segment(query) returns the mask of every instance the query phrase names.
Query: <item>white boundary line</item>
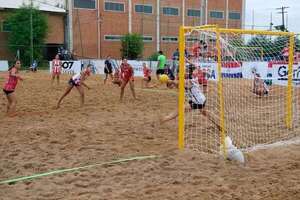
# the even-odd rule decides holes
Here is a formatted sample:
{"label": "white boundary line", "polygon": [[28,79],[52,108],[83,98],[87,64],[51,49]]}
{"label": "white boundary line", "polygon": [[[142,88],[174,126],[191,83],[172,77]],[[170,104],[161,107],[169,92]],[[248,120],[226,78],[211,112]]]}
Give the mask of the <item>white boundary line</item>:
{"label": "white boundary line", "polygon": [[281,141],[270,144],[265,144],[257,145],[253,147],[247,148],[243,150],[243,149],[241,150],[247,153],[252,152],[257,150],[261,150],[265,149],[274,148],[285,146],[296,144],[300,144],[300,137],[295,137],[297,138],[293,138],[285,141]]}

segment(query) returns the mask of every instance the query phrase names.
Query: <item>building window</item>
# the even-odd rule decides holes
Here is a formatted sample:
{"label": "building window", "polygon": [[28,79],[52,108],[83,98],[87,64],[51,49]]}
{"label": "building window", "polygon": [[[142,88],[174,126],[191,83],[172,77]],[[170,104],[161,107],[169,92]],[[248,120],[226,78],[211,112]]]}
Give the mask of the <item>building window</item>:
{"label": "building window", "polygon": [[242,19],[241,18],[241,14],[238,12],[229,12],[229,19],[238,20]]}
{"label": "building window", "polygon": [[2,25],[1,30],[3,32],[11,32],[11,28],[10,24],[6,21],[2,21]]}
{"label": "building window", "polygon": [[190,42],[195,42],[199,41],[199,38],[191,37],[185,39],[187,40],[185,41]]}
{"label": "building window", "polygon": [[74,8],[78,8],[89,9],[96,9],[96,1],[94,0],[74,0]]}
{"label": "building window", "polygon": [[210,11],[210,17],[212,18],[223,19],[223,12],[221,11]]}
{"label": "building window", "polygon": [[187,12],[187,16],[194,17],[201,17],[201,11],[200,10],[192,9],[188,9]]}
{"label": "building window", "polygon": [[152,42],[153,40],[152,36],[143,36],[143,42]]}
{"label": "building window", "polygon": [[178,42],[178,37],[174,36],[163,36],[162,38],[162,42]]}
{"label": "building window", "polygon": [[121,35],[105,35],[104,38],[105,41],[121,41],[122,37],[124,36]]}
{"label": "building window", "polygon": [[125,7],[124,3],[107,2],[105,2],[105,3],[105,11],[112,11],[121,12],[125,12]]}
{"label": "building window", "polygon": [[150,5],[135,5],[135,12],[140,13],[152,14],[152,6]]}
{"label": "building window", "polygon": [[179,9],[177,8],[167,7],[163,7],[163,14],[165,15],[178,16],[179,14]]}

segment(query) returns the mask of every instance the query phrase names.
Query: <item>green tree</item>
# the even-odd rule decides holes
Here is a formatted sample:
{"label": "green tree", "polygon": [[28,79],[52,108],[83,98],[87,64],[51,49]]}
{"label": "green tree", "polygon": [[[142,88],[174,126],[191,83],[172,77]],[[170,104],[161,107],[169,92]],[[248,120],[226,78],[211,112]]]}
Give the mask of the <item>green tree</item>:
{"label": "green tree", "polygon": [[[15,54],[19,49],[20,53],[20,58],[24,66],[29,66],[31,57],[31,32],[32,30],[33,46],[33,59],[40,61],[42,58],[42,54],[43,48],[47,34],[48,26],[47,21],[47,17],[37,9],[33,7],[28,6],[24,6],[19,9],[17,9],[10,15],[8,17],[7,21],[11,29],[8,39],[8,45],[11,52]],[[31,20],[31,13],[32,15],[32,25],[33,29],[31,30],[30,22]]]}
{"label": "green tree", "polygon": [[151,61],[157,61],[158,56],[159,56],[158,52],[154,52],[151,56],[148,57],[148,60]]}
{"label": "green tree", "polygon": [[250,40],[247,44],[248,47],[257,47],[252,55],[256,57],[256,58],[260,58],[261,56],[262,50],[263,52],[263,57],[276,57],[278,54],[277,50],[274,47],[273,41],[272,40],[269,36],[263,35],[259,35],[250,39]]}
{"label": "green tree", "polygon": [[139,34],[127,34],[122,38],[121,42],[122,42],[121,54],[122,52],[122,57],[124,57],[128,59],[136,59],[142,56],[144,45],[142,36]]}
{"label": "green tree", "polygon": [[279,36],[281,37],[277,37],[275,38],[273,44],[274,42],[273,46],[274,50],[273,48],[274,53],[278,56],[282,55],[282,51],[289,43],[289,37],[285,36]]}
{"label": "green tree", "polygon": [[296,47],[295,48],[297,52],[300,52],[300,35],[297,35],[295,39],[295,43]]}

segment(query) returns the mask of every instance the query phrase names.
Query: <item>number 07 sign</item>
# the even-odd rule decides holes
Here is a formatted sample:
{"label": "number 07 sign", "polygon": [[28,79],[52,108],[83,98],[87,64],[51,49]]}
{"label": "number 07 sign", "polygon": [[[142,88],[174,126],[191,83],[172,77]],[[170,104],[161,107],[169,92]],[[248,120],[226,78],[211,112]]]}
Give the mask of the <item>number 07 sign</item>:
{"label": "number 07 sign", "polygon": [[[71,74],[75,74],[81,72],[81,61],[62,61],[62,66],[61,71],[62,73]],[[50,73],[52,73],[52,61],[49,62],[50,69]]]}

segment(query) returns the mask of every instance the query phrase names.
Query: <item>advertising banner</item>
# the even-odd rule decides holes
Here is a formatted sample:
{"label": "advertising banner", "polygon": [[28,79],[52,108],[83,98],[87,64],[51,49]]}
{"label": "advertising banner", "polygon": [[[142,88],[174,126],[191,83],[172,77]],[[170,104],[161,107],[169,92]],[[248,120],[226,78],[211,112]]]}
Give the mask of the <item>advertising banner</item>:
{"label": "advertising banner", "polygon": [[[62,61],[62,67],[61,72],[65,74],[75,74],[81,72],[81,61]],[[50,73],[52,73],[52,61],[49,62],[50,69]]]}
{"label": "advertising banner", "polygon": [[8,69],[8,61],[4,60],[0,60],[0,71],[7,71]]}

